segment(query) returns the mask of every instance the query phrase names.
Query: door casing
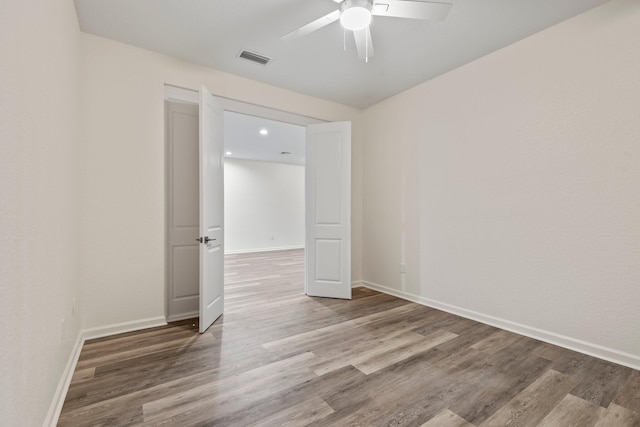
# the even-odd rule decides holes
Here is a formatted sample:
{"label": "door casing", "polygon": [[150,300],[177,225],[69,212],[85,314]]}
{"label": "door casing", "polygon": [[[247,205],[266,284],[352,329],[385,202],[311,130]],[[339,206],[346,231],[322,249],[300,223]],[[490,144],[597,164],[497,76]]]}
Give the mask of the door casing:
{"label": "door casing", "polygon": [[[283,122],[293,124],[304,126],[315,124],[326,123],[324,120],[259,105],[245,102],[223,97],[216,96],[222,105],[223,111],[230,111]],[[199,105],[199,92],[195,90],[189,89],[167,84],[165,84],[165,101],[169,101],[187,103]],[[165,230],[165,316],[168,315],[169,286],[168,279],[168,248],[166,232]],[[165,177],[168,161],[168,156],[165,160]],[[165,182],[165,197],[167,193],[167,185]],[[165,225],[167,222],[167,215],[165,211]],[[179,316],[170,320],[179,320]],[[171,154],[166,150],[166,157]],[[181,318],[187,318],[193,315],[189,315]],[[167,205],[165,202],[165,209],[168,209]]]}

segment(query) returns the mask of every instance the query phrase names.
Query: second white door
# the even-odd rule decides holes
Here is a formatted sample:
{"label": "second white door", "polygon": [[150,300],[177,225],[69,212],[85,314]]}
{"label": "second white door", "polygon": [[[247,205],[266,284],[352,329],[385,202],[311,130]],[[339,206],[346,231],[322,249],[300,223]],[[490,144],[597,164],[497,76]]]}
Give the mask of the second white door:
{"label": "second white door", "polygon": [[351,299],[351,122],[337,122],[312,125],[307,126],[306,195],[306,219],[305,288],[307,295],[313,296]]}

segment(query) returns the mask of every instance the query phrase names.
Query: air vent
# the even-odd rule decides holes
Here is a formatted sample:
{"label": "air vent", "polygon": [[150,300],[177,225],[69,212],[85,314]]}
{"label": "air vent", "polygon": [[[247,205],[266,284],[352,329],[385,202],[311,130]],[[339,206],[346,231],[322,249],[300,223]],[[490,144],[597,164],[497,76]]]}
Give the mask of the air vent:
{"label": "air vent", "polygon": [[273,59],[263,55],[253,52],[246,50],[242,50],[239,55],[240,58],[256,63],[262,65],[266,65]]}

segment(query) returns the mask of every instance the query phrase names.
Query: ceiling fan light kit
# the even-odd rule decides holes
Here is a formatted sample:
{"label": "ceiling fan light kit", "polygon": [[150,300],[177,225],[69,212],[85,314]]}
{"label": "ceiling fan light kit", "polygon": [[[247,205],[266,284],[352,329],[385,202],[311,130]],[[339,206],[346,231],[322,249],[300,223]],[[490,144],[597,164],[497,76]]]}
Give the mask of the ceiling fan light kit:
{"label": "ceiling fan light kit", "polygon": [[281,40],[291,40],[311,33],[339,20],[343,28],[353,32],[356,48],[359,58],[368,62],[369,57],[372,57],[374,52],[372,42],[370,27],[372,16],[381,16],[410,19],[425,20],[444,20],[452,7],[452,3],[445,3],[428,1],[402,0],[332,0],[342,6],[338,9],[282,36]]}
{"label": "ceiling fan light kit", "polygon": [[371,11],[372,3],[367,0],[347,0],[342,3],[340,22],[343,27],[348,30],[355,31],[364,29],[370,25],[372,16]]}

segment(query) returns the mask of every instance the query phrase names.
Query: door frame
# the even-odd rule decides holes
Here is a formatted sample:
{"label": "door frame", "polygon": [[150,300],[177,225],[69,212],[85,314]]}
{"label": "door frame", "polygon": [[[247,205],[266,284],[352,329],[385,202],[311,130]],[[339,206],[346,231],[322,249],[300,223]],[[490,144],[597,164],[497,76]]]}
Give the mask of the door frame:
{"label": "door frame", "polygon": [[[273,108],[245,102],[217,95],[214,93],[213,95],[220,100],[224,111],[229,111],[282,122],[303,126],[307,126],[313,124],[327,123],[328,121],[312,117]],[[198,91],[191,89],[165,84],[165,100],[172,101],[199,104]]]}
{"label": "door frame", "polygon": [[[328,121],[312,117],[241,101],[220,96],[213,94],[222,104],[223,111],[228,111],[297,125],[306,126],[314,124],[326,123]],[[168,187],[168,170],[169,164],[168,159],[170,154],[166,149],[166,122],[165,125],[165,163],[164,169],[165,191],[165,200],[164,207],[165,211],[164,226],[164,266],[165,278],[164,282],[165,292],[165,301],[164,305],[165,319],[168,315],[168,307],[170,295],[168,269],[169,271],[169,259],[167,239],[168,205],[167,201]],[[199,91],[168,84],[164,84],[164,101],[179,102],[199,105]]]}

